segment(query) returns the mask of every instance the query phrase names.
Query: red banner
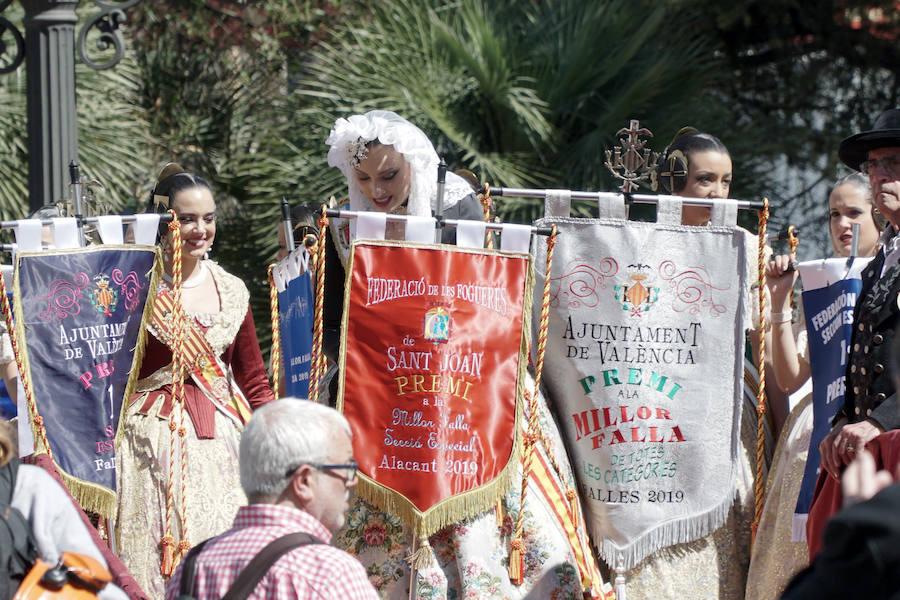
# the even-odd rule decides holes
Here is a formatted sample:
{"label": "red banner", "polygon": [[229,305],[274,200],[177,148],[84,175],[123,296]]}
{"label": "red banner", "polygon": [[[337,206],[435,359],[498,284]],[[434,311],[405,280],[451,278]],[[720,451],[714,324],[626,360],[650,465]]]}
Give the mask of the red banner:
{"label": "red banner", "polygon": [[[530,257],[525,254],[384,242],[367,242],[354,244],[347,286],[339,405],[354,429],[354,450],[363,476],[359,493],[369,498],[385,497],[402,514],[419,516],[441,505],[443,518],[418,527],[434,531],[439,523],[484,509],[505,490],[490,488],[508,483],[511,459],[517,458],[517,417],[525,366],[523,322],[531,292]],[[465,506],[442,505],[447,499],[467,493]],[[483,493],[480,499],[471,497],[467,492]]]}

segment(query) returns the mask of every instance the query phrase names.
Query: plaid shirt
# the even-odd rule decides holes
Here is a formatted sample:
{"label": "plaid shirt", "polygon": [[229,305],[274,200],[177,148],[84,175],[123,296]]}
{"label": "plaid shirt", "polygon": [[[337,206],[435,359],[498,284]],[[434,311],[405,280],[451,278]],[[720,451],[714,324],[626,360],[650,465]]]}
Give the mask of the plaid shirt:
{"label": "plaid shirt", "polygon": [[[252,504],[240,508],[235,519],[233,528],[210,541],[198,555],[195,565],[195,597],[199,600],[220,599],[250,560],[270,542],[287,534],[304,531],[329,544],[332,535],[320,522],[306,512],[294,508],[267,504]],[[312,544],[299,547],[283,555],[264,576],[248,598],[257,600],[270,599],[378,599],[378,595],[367,578],[364,568],[354,557],[335,547],[321,544]],[[166,600],[175,600],[179,594],[182,566],[180,564],[166,588]]]}

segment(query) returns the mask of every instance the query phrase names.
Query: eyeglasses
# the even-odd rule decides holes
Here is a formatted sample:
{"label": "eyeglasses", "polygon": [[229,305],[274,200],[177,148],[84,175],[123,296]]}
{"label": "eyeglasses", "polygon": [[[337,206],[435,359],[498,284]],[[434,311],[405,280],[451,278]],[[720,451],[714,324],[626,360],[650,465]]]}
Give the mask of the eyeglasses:
{"label": "eyeglasses", "polygon": [[863,161],[860,165],[860,171],[865,174],[870,175],[876,170],[880,169],[889,176],[900,176],[900,155],[892,155],[879,159],[870,159]]}
{"label": "eyeglasses", "polygon": [[[287,471],[284,478],[289,478],[304,464],[308,465],[318,470],[324,471],[327,474],[332,474],[336,477],[343,480],[347,486],[357,481],[358,475],[358,461],[352,460],[345,464],[332,464],[310,463],[303,463]],[[341,475],[340,471],[344,471],[343,476]]]}

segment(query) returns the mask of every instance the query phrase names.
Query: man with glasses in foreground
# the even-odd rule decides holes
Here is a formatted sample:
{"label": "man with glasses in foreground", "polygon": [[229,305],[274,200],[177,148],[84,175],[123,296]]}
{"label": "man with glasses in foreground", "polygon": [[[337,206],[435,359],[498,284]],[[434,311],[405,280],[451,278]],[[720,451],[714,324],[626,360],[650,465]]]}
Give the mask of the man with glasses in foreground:
{"label": "man with glasses in foreground", "polygon": [[[191,597],[201,600],[221,598],[254,558],[270,543],[289,534],[307,534],[307,541],[279,557],[253,588],[249,598],[282,599],[298,598],[377,599],[378,595],[368,580],[363,566],[350,554],[329,545],[332,534],[342,526],[349,506],[350,489],[357,484],[357,464],[353,457],[351,430],[344,416],[328,406],[293,398],[284,398],[256,410],[243,432],[240,444],[240,479],[250,504],[239,509],[232,529],[206,542],[194,559]],[[166,599],[173,600],[179,597],[186,559],[178,567],[167,587]]]}
{"label": "man with glasses in foreground", "polygon": [[856,304],[846,377],[845,402],[835,416],[832,430],[819,445],[823,466],[831,476],[839,478],[843,466],[848,464],[864,449],[865,445],[884,431],[900,429],[900,404],[887,369],[896,328],[900,322],[900,307],[897,302],[900,291],[900,219],[900,108],[883,111],[876,119],[872,128],[844,139],[839,146],[839,157],[844,164],[869,176],[875,207],[889,223],[880,239],[881,250],[863,271],[862,288]]}

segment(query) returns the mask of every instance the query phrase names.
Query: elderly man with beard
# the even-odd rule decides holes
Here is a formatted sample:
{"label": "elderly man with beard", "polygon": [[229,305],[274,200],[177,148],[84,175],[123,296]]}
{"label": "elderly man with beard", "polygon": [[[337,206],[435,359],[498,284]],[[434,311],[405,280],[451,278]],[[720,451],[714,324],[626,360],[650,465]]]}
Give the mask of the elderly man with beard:
{"label": "elderly man with beard", "polygon": [[[304,534],[304,545],[296,546],[278,558],[252,589],[249,598],[378,599],[377,594],[367,578],[364,568],[354,557],[328,544],[333,533],[343,525],[351,488],[357,484],[357,464],[353,457],[351,430],[344,416],[327,406],[293,398],[284,398],[256,410],[244,430],[240,444],[240,480],[250,504],[239,509],[232,529],[204,543],[189,569],[182,560],[167,588],[166,599],[175,600],[182,592],[198,600],[222,598],[252,560],[271,543],[290,534]],[[181,579],[186,570],[194,576],[182,588]]]}

